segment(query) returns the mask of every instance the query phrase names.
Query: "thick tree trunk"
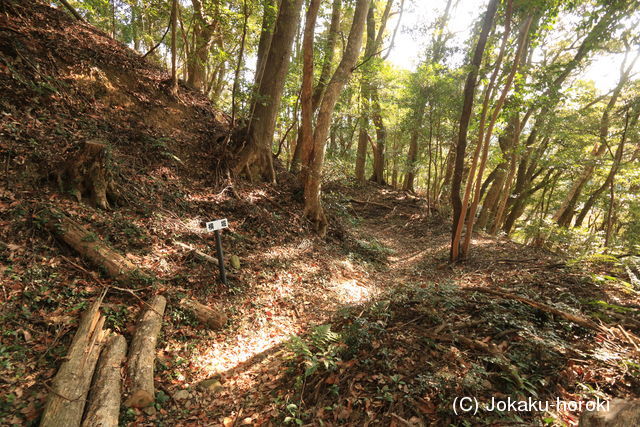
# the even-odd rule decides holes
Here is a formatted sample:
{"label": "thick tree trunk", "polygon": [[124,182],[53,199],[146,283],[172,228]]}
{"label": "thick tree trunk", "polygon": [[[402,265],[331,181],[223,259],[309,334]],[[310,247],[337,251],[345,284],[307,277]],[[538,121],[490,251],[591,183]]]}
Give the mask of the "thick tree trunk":
{"label": "thick tree trunk", "polygon": [[467,141],[467,133],[473,105],[473,100],[475,92],[478,73],[481,63],[489,32],[493,24],[495,14],[497,9],[498,0],[490,0],[483,21],[481,30],[471,63],[471,69],[467,77],[464,90],[464,98],[459,131],[456,149],[456,153],[451,190],[451,199],[453,210],[452,243],[450,257],[451,261],[458,261],[459,253],[458,245],[453,243],[458,222],[461,214],[462,204],[460,193],[463,175],[464,163]]}
{"label": "thick tree trunk", "polygon": [[207,23],[202,12],[202,0],[192,0],[194,12],[194,24],[193,29],[194,45],[187,60],[188,76],[187,83],[192,87],[200,91],[204,90],[206,82],[206,66],[212,41],[216,26],[215,22],[211,23]]}
{"label": "thick tree trunk", "polygon": [[334,108],[340,94],[352,74],[362,43],[362,38],[366,16],[369,8],[370,0],[357,0],[353,20],[343,56],[327,87],[319,109],[314,136],[313,154],[309,168],[309,173],[304,188],[305,205],[303,214],[310,219],[316,230],[321,236],[325,236],[328,223],[320,201],[322,168],[324,160],[325,145]]}
{"label": "thick tree trunk", "polygon": [[273,30],[275,26],[275,22],[277,15],[277,7],[278,5],[276,0],[263,0],[264,7],[263,12],[262,25],[260,38],[258,46],[256,68],[254,80],[254,91],[258,89],[262,80],[266,61],[270,48],[273,35]]}
{"label": "thick tree trunk", "polygon": [[233,173],[238,174],[248,167],[250,174],[270,182],[275,182],[275,172],[273,166],[272,146],[277,114],[280,106],[286,76],[289,66],[293,42],[299,23],[302,0],[282,0],[264,67],[256,95],[251,109],[252,113],[247,131],[247,142],[238,155],[238,160]]}
{"label": "thick tree trunk", "polygon": [[57,427],[62,426],[69,427],[80,426],[84,410],[86,400],[95,366],[104,343],[106,333],[102,328],[105,320],[99,310],[102,300],[101,298],[92,304],[82,316],[76,333],[69,349],[62,364],[52,382],[51,390],[40,421],[40,426],[47,427]]}
{"label": "thick tree trunk", "polygon": [[56,210],[45,209],[38,214],[38,220],[43,222],[44,226],[74,249],[82,256],[98,267],[102,268],[109,276],[123,283],[134,286],[140,283],[148,282],[150,278],[136,267],[132,262],[108,247],[105,243],[100,241],[94,234],[78,223]]}
{"label": "thick tree trunk", "polygon": [[101,353],[94,376],[89,396],[88,405],[82,426],[85,427],[93,427],[97,426],[106,427],[117,427],[119,423],[120,406],[122,390],[121,383],[121,368],[126,356],[127,343],[124,337],[118,334],[114,334],[108,339],[104,348]]}
{"label": "thick tree trunk", "polygon": [[[155,356],[157,340],[161,329],[163,316],[166,305],[166,299],[159,295],[153,297],[138,320],[135,333],[132,340],[128,356],[127,369],[130,388],[130,396],[125,403],[128,407],[144,408],[149,407],[155,400],[154,375]],[[152,408],[149,412],[154,412]]]}

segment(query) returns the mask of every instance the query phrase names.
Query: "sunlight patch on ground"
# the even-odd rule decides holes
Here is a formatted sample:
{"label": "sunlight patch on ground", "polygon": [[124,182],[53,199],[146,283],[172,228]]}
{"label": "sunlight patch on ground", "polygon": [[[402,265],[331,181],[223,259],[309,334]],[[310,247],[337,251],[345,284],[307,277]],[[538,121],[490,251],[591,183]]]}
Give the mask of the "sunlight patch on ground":
{"label": "sunlight patch on ground", "polygon": [[332,287],[332,289],[335,293],[340,303],[361,303],[370,300],[373,295],[372,289],[361,285],[354,279],[336,282]]}
{"label": "sunlight patch on ground", "polygon": [[243,336],[239,337],[233,348],[226,346],[215,346],[208,351],[196,358],[193,362],[196,367],[205,372],[207,376],[217,373],[222,373],[234,368],[246,361],[259,354],[266,351],[288,339],[289,334],[283,334],[272,338],[265,330],[256,332],[256,336],[250,337]]}

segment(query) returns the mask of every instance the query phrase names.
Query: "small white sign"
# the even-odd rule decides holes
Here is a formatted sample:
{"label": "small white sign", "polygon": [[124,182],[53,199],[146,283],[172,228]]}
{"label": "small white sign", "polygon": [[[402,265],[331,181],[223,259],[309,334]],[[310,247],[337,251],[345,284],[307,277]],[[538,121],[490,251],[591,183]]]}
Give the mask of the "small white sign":
{"label": "small white sign", "polygon": [[228,227],[228,221],[225,217],[225,219],[221,219],[209,222],[206,223],[206,230],[210,232],[223,229]]}

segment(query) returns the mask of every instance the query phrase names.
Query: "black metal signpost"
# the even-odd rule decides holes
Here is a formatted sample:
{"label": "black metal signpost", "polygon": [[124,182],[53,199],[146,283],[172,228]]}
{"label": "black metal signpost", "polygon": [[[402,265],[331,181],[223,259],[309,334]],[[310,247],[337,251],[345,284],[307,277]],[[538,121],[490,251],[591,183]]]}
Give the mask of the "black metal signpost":
{"label": "black metal signpost", "polygon": [[220,278],[223,284],[227,285],[226,273],[225,271],[222,245],[221,240],[221,230],[228,227],[228,223],[227,219],[220,219],[215,221],[207,222],[206,225],[207,231],[211,232],[212,230],[215,234],[216,242],[216,249],[220,274]]}

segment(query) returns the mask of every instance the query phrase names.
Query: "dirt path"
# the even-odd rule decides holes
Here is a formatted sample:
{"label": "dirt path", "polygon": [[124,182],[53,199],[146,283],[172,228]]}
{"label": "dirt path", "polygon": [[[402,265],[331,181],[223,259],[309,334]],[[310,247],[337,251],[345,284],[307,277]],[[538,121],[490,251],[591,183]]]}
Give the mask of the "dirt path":
{"label": "dirt path", "polygon": [[[460,333],[485,341],[495,335],[499,336],[504,327],[491,322],[505,317],[538,336],[497,343],[518,363],[526,363],[517,358],[536,352],[553,355],[548,362],[556,370],[568,363],[553,347],[540,347],[542,342],[552,342],[557,331],[567,327],[545,318],[539,326],[531,323],[537,315],[527,308],[514,312],[512,307],[469,298],[464,292],[438,293],[439,283],[457,286],[497,286],[517,292],[537,292],[539,300],[556,301],[558,292],[568,295],[585,293],[582,276],[555,267],[558,258],[505,240],[479,236],[473,240],[474,256],[465,263],[451,266],[448,262],[449,224],[436,213],[428,215],[424,201],[393,191],[375,188],[352,202],[351,214],[356,223],[343,241],[331,243],[303,237],[258,248],[242,254],[243,267],[235,279],[241,285],[225,304],[233,310],[229,327],[221,333],[205,333],[194,328],[181,328],[186,340],[168,339],[164,352],[168,369],[161,373],[164,390],[176,399],[162,418],[175,424],[206,425],[261,425],[299,414],[295,408],[305,407],[306,420],[327,417],[337,422],[343,415],[356,423],[365,418],[388,424],[393,410],[403,418],[434,419],[437,407],[448,407],[447,399],[455,394],[450,381],[438,386],[434,402],[420,406],[402,401],[401,394],[390,404],[380,400],[381,383],[366,383],[372,379],[404,378],[406,391],[413,393],[427,386],[419,379],[442,370],[462,379],[468,375],[466,366],[474,366],[484,387],[479,393],[498,393],[506,389],[492,383],[495,373],[486,373],[486,354],[471,351],[463,346],[444,345],[429,348],[429,361],[422,361],[427,350],[415,345],[424,342],[423,331],[443,326],[478,322],[478,316],[489,316],[482,327]],[[361,316],[365,319],[366,303],[378,300],[381,295],[406,286],[413,286],[432,293],[428,300],[395,307],[391,297],[386,328],[395,332],[383,335],[370,354],[354,359],[355,365],[344,372],[344,378],[314,376],[315,383],[301,389],[289,372],[291,354],[287,346],[293,336],[306,336],[316,325],[350,322]],[[595,340],[582,338],[569,328],[563,344],[570,351],[590,351],[583,346],[594,344]],[[336,398],[330,398],[330,384],[339,384],[340,411],[324,414],[324,408]],[[375,403],[365,414],[356,415],[350,406],[364,397]],[[575,386],[564,379],[572,374],[562,374],[543,378],[549,384],[558,382],[563,390]],[[548,374],[549,367],[534,366],[528,374],[533,378]],[[610,300],[601,290],[591,288],[588,297]],[[442,304],[455,306],[457,310],[439,311]],[[359,366],[360,359],[369,359],[373,366]],[[618,377],[617,369],[611,369],[608,375]],[[584,372],[595,369],[585,362]],[[352,387],[361,382],[359,394]],[[414,368],[405,372],[403,367],[414,364]],[[565,301],[576,302],[574,296]]]}
{"label": "dirt path", "polygon": [[[188,369],[180,368],[168,373],[174,379],[164,378],[168,394],[174,395],[186,386],[191,393],[182,403],[192,415],[184,421],[199,419],[202,415],[219,422],[232,419],[263,418],[268,408],[279,409],[269,392],[278,384],[284,371],[284,343],[293,335],[301,335],[313,327],[327,322],[344,308],[372,301],[383,292],[406,281],[420,280],[424,273],[425,263],[432,264],[434,236],[423,226],[419,234],[412,223],[423,221],[423,201],[399,198],[396,192],[386,194],[375,194],[376,202],[390,207],[353,203],[353,212],[361,222],[352,232],[356,238],[354,251],[307,239],[270,247],[267,251],[248,255],[243,262],[247,265],[239,279],[246,282],[245,287],[251,295],[241,294],[230,301],[236,311],[231,320],[231,327],[222,333],[204,337],[199,333],[197,346],[175,342],[164,349],[167,361],[190,360]],[[206,379],[219,379],[221,384],[202,394],[195,385]],[[183,381],[175,381],[176,376]]]}

